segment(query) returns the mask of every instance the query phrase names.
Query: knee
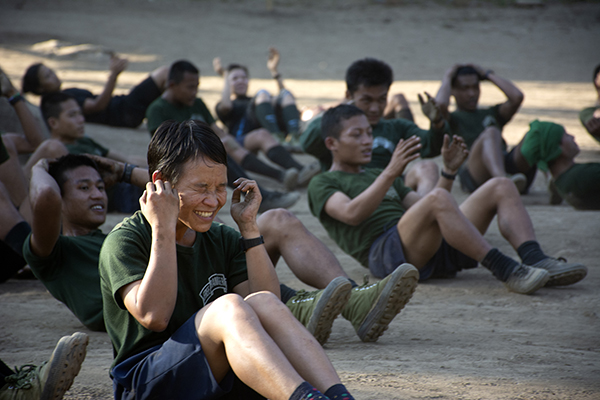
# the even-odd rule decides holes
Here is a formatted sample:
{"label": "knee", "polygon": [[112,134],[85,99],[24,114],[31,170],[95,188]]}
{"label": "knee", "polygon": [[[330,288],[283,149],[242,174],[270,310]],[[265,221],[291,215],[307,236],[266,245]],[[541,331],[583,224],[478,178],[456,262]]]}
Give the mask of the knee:
{"label": "knee", "polygon": [[437,180],[438,171],[438,167],[436,163],[432,161],[428,160],[420,161],[413,166],[411,170],[416,174],[421,177],[435,177]]}
{"label": "knee", "polygon": [[278,103],[283,107],[289,106],[291,105],[295,105],[295,99],[292,93],[286,89],[282,89],[278,97]]}
{"label": "knee", "polygon": [[426,199],[431,204],[434,210],[441,211],[453,206],[453,199],[450,193],[446,190],[440,188],[436,188],[429,192],[424,199]]}
{"label": "knee", "polygon": [[508,178],[504,177],[496,177],[490,179],[486,181],[482,188],[486,188],[492,192],[492,197],[497,199],[501,197],[509,196],[511,195],[520,196],[516,187],[512,180]]}
{"label": "knee", "polygon": [[219,316],[223,321],[234,321],[240,318],[245,318],[250,310],[242,297],[234,293],[230,293],[222,296],[213,301],[210,306],[212,312]]}
{"label": "knee", "polygon": [[271,96],[269,92],[263,89],[260,89],[256,94],[254,98],[255,104],[259,104],[267,102],[271,102]]}
{"label": "knee", "polygon": [[287,308],[274,293],[266,291],[249,294],[244,300],[254,311],[259,317],[261,319],[277,316],[288,310]]}
{"label": "knee", "polygon": [[481,133],[480,138],[484,140],[490,140],[497,141],[502,139],[502,134],[500,130],[495,126],[487,126],[489,127],[485,128],[483,132]]}
{"label": "knee", "polygon": [[259,140],[266,145],[272,144],[271,142],[275,140],[271,133],[266,129],[264,128],[260,128],[255,130],[254,130],[251,134]]}
{"label": "knee", "polygon": [[39,149],[44,158],[49,158],[51,159],[58,158],[64,155],[68,154],[68,150],[64,144],[58,140],[54,139],[49,139],[40,144]]}
{"label": "knee", "polygon": [[391,99],[390,100],[390,104],[394,107],[404,107],[408,106],[408,103],[405,97],[402,93],[398,93],[398,94],[393,95]]}
{"label": "knee", "polygon": [[262,214],[257,221],[259,228],[264,237],[268,237],[277,240],[287,237],[290,232],[297,232],[304,227],[300,220],[291,212],[282,208],[270,210]]}

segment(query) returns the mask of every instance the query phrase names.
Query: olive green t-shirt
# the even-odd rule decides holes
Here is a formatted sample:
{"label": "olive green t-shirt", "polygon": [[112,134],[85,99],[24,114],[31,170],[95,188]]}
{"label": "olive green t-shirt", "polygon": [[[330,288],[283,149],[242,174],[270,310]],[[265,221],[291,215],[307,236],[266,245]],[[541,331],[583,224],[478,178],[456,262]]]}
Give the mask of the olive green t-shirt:
{"label": "olive green t-shirt", "polygon": [[177,264],[178,284],[176,305],[167,327],[163,332],[153,332],[143,327],[127,310],[119,293],[121,288],[144,277],[150,259],[152,234],[151,226],[139,210],[132,216],[117,225],[107,237],[100,253],[100,261],[99,265],[105,324],[116,355],[113,366],[132,356],[166,341],[178,328],[203,307],[220,296],[232,292],[234,287],[247,280],[246,259],[239,242],[240,233],[225,225],[214,223],[208,232],[196,233],[196,239],[192,247],[177,245]]}
{"label": "olive green t-shirt", "polygon": [[[448,132],[448,126],[446,125],[440,130],[431,129],[425,131],[412,122],[405,119],[398,119],[386,120],[382,119],[376,125],[372,126],[373,142],[372,161],[366,166],[370,168],[385,168],[389,162],[396,146],[401,139],[407,139],[414,135],[420,137],[422,146],[421,153],[421,157],[427,158],[439,156],[443,142],[444,132]],[[305,152],[314,156],[319,160],[323,171],[327,170],[331,167],[332,159],[331,153],[325,145],[321,132],[321,120],[322,116],[316,116],[305,128],[300,138],[300,144]]]}
{"label": "olive green t-shirt", "polygon": [[88,137],[83,137],[78,139],[77,139],[75,143],[65,145],[70,154],[91,154],[100,156],[104,157],[109,153],[109,149],[101,145],[92,139]]}
{"label": "olive green t-shirt", "polygon": [[55,298],[64,303],[85,326],[94,331],[105,331],[102,310],[102,300],[98,267],[99,253],[106,236],[98,229],[86,235],[78,236],[66,236],[60,235],[50,255],[46,257],[40,257],[33,254],[30,243],[31,233],[26,239],[23,246],[23,256],[31,268],[34,274]]}
{"label": "olive green t-shirt", "polygon": [[152,135],[162,123],[168,120],[173,120],[178,122],[182,122],[189,119],[194,119],[199,120],[211,125],[216,121],[201,98],[197,98],[192,106],[182,106],[170,103],[161,97],[159,97],[150,104],[146,111],[147,127]]}
{"label": "olive green t-shirt", "polygon": [[357,226],[351,226],[329,216],[325,211],[325,204],[332,195],[337,192],[342,192],[352,199],[358,196],[372,184],[381,172],[381,169],[366,169],[362,172],[357,174],[338,171],[326,172],[315,176],[311,181],[308,188],[308,197],[310,210],[320,221],[330,236],[342,250],[360,262],[363,266],[368,267],[368,259],[370,248],[373,242],[389,228],[399,220],[406,210],[401,203],[402,199],[412,190],[403,184],[401,179],[397,178],[378,207],[373,214]]}
{"label": "olive green t-shirt", "polygon": [[559,194],[569,202],[573,201],[578,202],[573,204],[577,209],[581,201],[588,206],[585,208],[600,208],[600,163],[584,163],[574,165],[555,179],[555,185],[558,190]]}
{"label": "olive green t-shirt", "polygon": [[[474,142],[487,126],[495,126],[501,131],[507,122],[500,115],[499,111],[501,104],[498,104],[492,107],[470,111],[457,110],[451,113],[449,122],[451,134],[460,136],[464,139],[467,146],[470,149]],[[506,145],[503,140],[503,146],[506,150]]]}

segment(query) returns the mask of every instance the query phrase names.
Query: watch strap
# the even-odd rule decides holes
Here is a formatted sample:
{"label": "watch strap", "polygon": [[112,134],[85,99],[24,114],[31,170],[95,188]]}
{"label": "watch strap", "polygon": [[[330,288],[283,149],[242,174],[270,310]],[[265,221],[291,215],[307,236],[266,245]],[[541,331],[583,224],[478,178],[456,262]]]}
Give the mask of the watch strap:
{"label": "watch strap", "polygon": [[244,252],[251,248],[259,245],[264,244],[264,238],[262,235],[258,237],[250,239],[245,239],[242,237],[240,237],[240,246],[241,248]]}

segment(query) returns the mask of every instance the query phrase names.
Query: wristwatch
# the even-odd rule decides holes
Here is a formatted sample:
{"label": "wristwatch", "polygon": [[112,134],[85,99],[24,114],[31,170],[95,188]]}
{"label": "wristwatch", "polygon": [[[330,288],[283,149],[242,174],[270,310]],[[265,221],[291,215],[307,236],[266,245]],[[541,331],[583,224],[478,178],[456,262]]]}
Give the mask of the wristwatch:
{"label": "wristwatch", "polygon": [[262,235],[258,237],[250,239],[245,239],[242,237],[240,237],[240,246],[241,248],[244,252],[251,248],[259,245],[264,244],[264,238]]}

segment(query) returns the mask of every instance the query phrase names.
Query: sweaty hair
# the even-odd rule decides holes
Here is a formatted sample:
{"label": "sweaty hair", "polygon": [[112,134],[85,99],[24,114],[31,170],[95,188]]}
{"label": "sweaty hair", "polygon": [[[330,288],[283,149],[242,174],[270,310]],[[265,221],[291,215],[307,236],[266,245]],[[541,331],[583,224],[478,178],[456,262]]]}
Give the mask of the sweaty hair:
{"label": "sweaty hair", "polygon": [[41,100],[40,107],[42,116],[49,128],[48,121],[50,117],[59,118],[62,111],[62,103],[63,103],[69,100],[75,100],[75,98],[69,94],[62,92],[56,92],[43,95]]}
{"label": "sweaty hair", "polygon": [[469,75],[475,75],[477,76],[479,80],[481,80],[478,72],[473,67],[467,66],[463,66],[458,68],[457,69],[452,77],[451,84],[452,87],[456,87],[457,81],[458,76]]}
{"label": "sweaty hair", "polygon": [[342,104],[329,109],[323,114],[321,122],[321,134],[324,139],[328,137],[339,138],[342,128],[342,122],[358,115],[364,115],[364,112],[354,105]]}
{"label": "sweaty hair", "polygon": [[61,157],[57,160],[49,163],[48,173],[55,179],[62,193],[63,193],[63,186],[67,180],[66,173],[81,166],[88,166],[96,170],[100,174],[98,167],[95,161],[84,155],[68,154]]}
{"label": "sweaty hair", "polygon": [[168,80],[176,84],[181,82],[184,78],[185,71],[192,74],[201,74],[198,68],[194,66],[191,62],[184,60],[175,61],[171,66],[169,71]]}
{"label": "sweaty hair", "polygon": [[25,93],[31,92],[38,95],[41,95],[40,87],[39,72],[40,67],[44,64],[38,63],[30,66],[26,71],[23,77],[22,82],[22,92]]}
{"label": "sweaty hair", "polygon": [[594,70],[593,80],[591,81],[595,82],[596,78],[600,72],[600,63],[599,66],[598,64]]}
{"label": "sweaty hair", "polygon": [[239,64],[231,63],[233,64],[229,64],[226,69],[228,73],[235,69],[241,69],[245,72],[247,77],[249,76],[248,68],[246,66]]}
{"label": "sweaty hair", "polygon": [[356,61],[347,69],[345,78],[348,92],[351,94],[355,92],[361,84],[366,87],[381,86],[385,86],[389,88],[393,82],[393,72],[390,66],[384,62],[373,58],[366,58]]}
{"label": "sweaty hair", "polygon": [[163,123],[158,127],[149,144],[147,158],[150,174],[156,171],[160,171],[165,179],[173,184],[177,183],[181,175],[183,166],[187,161],[201,157],[209,159],[216,163],[227,166],[227,155],[221,140],[206,123],[198,120],[187,120],[180,123],[171,120]]}

